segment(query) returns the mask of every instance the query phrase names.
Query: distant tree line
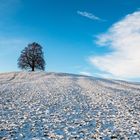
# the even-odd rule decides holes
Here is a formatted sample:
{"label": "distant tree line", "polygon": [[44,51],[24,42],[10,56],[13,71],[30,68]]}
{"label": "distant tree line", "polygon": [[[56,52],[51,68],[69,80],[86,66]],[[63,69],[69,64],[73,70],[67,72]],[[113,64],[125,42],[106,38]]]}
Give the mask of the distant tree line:
{"label": "distant tree line", "polygon": [[35,42],[34,42],[30,44],[28,44],[28,46],[24,48],[21,52],[21,54],[18,60],[18,67],[21,69],[29,70],[33,71],[38,70],[43,70],[44,72],[45,68],[45,64],[44,55],[42,48],[42,46]]}

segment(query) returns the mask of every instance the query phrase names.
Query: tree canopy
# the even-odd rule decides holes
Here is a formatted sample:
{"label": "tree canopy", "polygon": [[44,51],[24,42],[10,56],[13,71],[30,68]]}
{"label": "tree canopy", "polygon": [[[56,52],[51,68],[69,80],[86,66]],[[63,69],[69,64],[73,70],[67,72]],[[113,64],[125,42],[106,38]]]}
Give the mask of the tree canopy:
{"label": "tree canopy", "polygon": [[42,50],[42,46],[35,42],[34,42],[30,44],[28,44],[28,46],[23,49],[20,56],[18,60],[18,66],[19,68],[33,71],[38,70],[45,70],[45,65],[44,54]]}

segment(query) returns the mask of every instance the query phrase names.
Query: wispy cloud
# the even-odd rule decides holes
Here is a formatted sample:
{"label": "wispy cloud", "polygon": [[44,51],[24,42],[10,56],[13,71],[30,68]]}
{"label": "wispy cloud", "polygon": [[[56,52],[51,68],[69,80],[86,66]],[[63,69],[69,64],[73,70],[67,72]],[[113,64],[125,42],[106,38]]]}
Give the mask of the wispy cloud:
{"label": "wispy cloud", "polygon": [[84,11],[85,12],[79,11],[77,11],[77,15],[78,14],[89,19],[93,20],[102,21],[106,21],[98,17],[91,13]]}
{"label": "wispy cloud", "polygon": [[92,76],[93,75],[89,72],[85,71],[81,71],[79,74],[88,76]]}
{"label": "wispy cloud", "polygon": [[97,39],[97,44],[103,46],[107,46],[111,48],[112,48],[113,51],[111,53],[103,55],[104,56],[93,56],[89,58],[91,63],[95,66],[99,68],[101,70],[115,77],[126,79],[136,78],[140,78],[140,11],[137,11],[133,13],[128,15],[125,17],[120,21],[111,26],[107,32],[98,36]]}

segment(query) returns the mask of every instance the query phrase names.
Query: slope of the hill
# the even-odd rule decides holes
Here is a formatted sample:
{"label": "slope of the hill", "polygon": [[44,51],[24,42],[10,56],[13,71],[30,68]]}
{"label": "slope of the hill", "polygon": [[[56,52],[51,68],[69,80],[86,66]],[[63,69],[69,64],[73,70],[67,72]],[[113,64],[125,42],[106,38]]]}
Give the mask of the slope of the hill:
{"label": "slope of the hill", "polygon": [[15,73],[10,73],[0,74],[0,139],[17,140],[61,140],[92,140],[96,139],[100,140],[121,139],[133,139],[140,140],[140,84],[136,84],[122,81],[102,79],[96,78],[77,75],[57,73],[33,72],[35,73],[20,72]]}

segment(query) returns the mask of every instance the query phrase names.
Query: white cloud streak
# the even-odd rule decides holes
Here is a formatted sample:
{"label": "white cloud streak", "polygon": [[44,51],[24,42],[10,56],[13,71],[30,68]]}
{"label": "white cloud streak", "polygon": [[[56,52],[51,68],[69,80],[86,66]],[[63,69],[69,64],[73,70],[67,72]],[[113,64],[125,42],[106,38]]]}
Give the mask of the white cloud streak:
{"label": "white cloud streak", "polygon": [[140,78],[140,11],[137,11],[133,13],[128,15],[118,22],[111,26],[107,32],[98,36],[97,39],[97,44],[102,46],[106,46],[110,47],[113,51],[110,53],[106,54],[102,56],[94,56],[90,57],[90,61],[93,65],[97,67],[102,71],[114,76],[115,77],[126,79]]}
{"label": "white cloud streak", "polygon": [[85,71],[81,71],[80,74],[82,75],[91,76],[93,75],[89,72]]}
{"label": "white cloud streak", "polygon": [[79,11],[77,11],[77,15],[78,14],[89,19],[93,20],[102,21],[106,21],[98,17],[91,13],[84,11],[85,12]]}

